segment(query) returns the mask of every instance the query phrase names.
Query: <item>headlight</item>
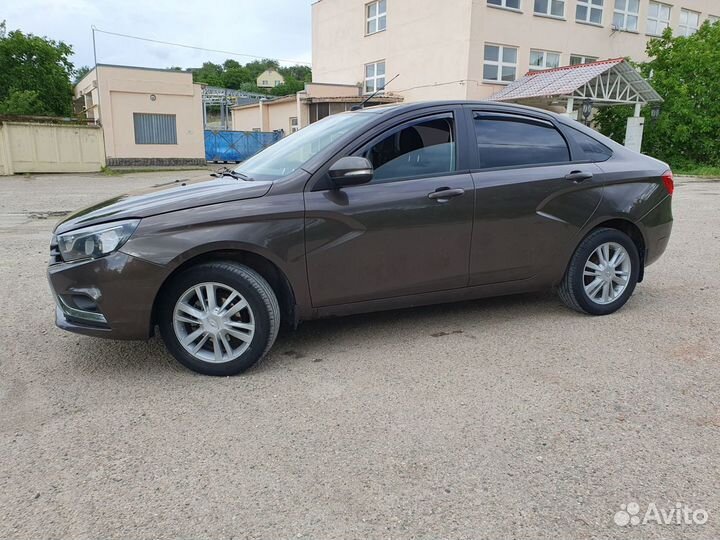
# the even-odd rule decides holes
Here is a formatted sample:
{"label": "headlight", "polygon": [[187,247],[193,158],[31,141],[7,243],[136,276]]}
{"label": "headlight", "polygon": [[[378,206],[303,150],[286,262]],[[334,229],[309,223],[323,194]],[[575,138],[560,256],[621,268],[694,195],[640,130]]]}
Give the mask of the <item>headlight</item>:
{"label": "headlight", "polygon": [[139,224],[140,219],[113,222],[85,228],[62,234],[57,237],[58,246],[63,260],[67,262],[83,259],[96,258],[107,255],[117,250],[128,240]]}

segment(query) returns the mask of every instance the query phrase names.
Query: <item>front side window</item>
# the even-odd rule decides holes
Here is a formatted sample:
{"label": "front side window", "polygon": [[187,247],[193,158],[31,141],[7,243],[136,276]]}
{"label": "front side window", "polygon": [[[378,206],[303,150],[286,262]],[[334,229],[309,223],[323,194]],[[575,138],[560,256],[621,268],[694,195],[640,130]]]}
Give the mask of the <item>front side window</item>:
{"label": "front side window", "polygon": [[684,9],[681,9],[680,16],[679,32],[681,36],[689,36],[695,33],[699,28],[699,23],[700,13]]}
{"label": "front side window", "polygon": [[374,170],[373,183],[382,183],[429,175],[444,175],[455,171],[455,147],[454,124],[451,116],[424,120],[397,130],[386,136],[362,153],[373,164]]}
{"label": "front side window", "polygon": [[653,35],[661,35],[665,29],[669,27],[670,21],[671,6],[666,4],[650,1],[648,8],[647,25],[646,33]]}
{"label": "front side window", "polygon": [[595,57],[573,54],[570,56],[570,65],[579,65],[592,63],[597,61],[599,58]]}
{"label": "front side window", "polygon": [[385,60],[372,63],[365,65],[365,77],[364,92],[367,94],[371,94],[377,91],[383,90],[385,86]]}
{"label": "front side window", "polygon": [[488,113],[474,113],[474,121],[481,168],[512,167],[567,162],[571,159],[566,141],[551,123],[519,116],[503,115]]}
{"label": "front side window", "polygon": [[134,126],[135,144],[177,144],[176,114],[159,114],[133,113]]}
{"label": "front side window", "polygon": [[516,79],[517,67],[517,57],[518,49],[514,47],[505,46],[490,44],[486,44],[484,51],[483,80],[490,82],[511,82]]}
{"label": "front side window", "polygon": [[602,23],[604,0],[577,0],[576,11],[576,21],[601,25]]}
{"label": "front side window", "polygon": [[639,0],[615,0],[615,6],[613,18],[613,24],[617,30],[632,31],[638,31],[638,26]]}
{"label": "front side window", "polygon": [[530,71],[535,71],[547,69],[556,68],[560,66],[560,53],[547,51],[535,50],[531,50],[529,67]]}
{"label": "front side window", "polygon": [[534,5],[534,12],[537,14],[546,15],[556,17],[564,17],[565,13],[565,0],[535,0]]}
{"label": "front side window", "polygon": [[487,4],[500,7],[520,10],[520,0],[487,0]]}
{"label": "front side window", "polygon": [[387,14],[387,0],[380,0],[378,1],[372,2],[366,5],[366,34],[372,34],[386,30]]}

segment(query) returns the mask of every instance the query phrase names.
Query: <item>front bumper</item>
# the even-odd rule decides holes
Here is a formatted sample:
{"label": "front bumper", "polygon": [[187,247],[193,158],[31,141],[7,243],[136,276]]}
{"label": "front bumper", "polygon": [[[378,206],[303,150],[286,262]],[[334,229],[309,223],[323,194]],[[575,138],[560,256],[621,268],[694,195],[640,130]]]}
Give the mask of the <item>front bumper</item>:
{"label": "front bumper", "polygon": [[56,323],[59,328],[86,335],[116,339],[148,339],[152,333],[152,315],[154,300],[166,276],[165,268],[131,256],[119,251],[99,259],[69,263],[51,264],[48,269],[48,278],[56,303]]}

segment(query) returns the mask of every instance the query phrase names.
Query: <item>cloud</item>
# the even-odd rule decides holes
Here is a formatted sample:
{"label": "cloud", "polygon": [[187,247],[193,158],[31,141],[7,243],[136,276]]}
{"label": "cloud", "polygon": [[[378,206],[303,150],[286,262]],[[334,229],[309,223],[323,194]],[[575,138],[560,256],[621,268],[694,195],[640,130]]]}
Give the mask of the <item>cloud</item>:
{"label": "cloud", "polygon": [[[91,26],[104,30],[165,41],[272,58],[282,58],[307,62],[311,61],[311,0],[235,0],[230,4],[211,4],[206,1],[188,0],[48,0],[5,0],[4,13],[8,29],[17,29],[65,42],[73,46],[75,66],[94,65]],[[230,57],[244,63],[253,59],[140,41],[96,33],[97,62],[161,68],[173,66],[189,67],[201,65],[205,61],[221,62]]]}

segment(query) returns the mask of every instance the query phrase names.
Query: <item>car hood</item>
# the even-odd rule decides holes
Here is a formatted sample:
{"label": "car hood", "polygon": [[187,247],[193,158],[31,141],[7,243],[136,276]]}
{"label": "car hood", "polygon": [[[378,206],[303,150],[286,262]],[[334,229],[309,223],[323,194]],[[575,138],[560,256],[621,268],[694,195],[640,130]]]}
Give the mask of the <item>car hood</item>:
{"label": "car hood", "polygon": [[217,178],[210,177],[191,180],[177,180],[121,195],[80,210],[61,220],[55,228],[56,234],[79,228],[116,220],[147,217],[179,210],[225,202],[256,198],[264,196],[272,186],[272,182],[238,180],[230,177]]}

